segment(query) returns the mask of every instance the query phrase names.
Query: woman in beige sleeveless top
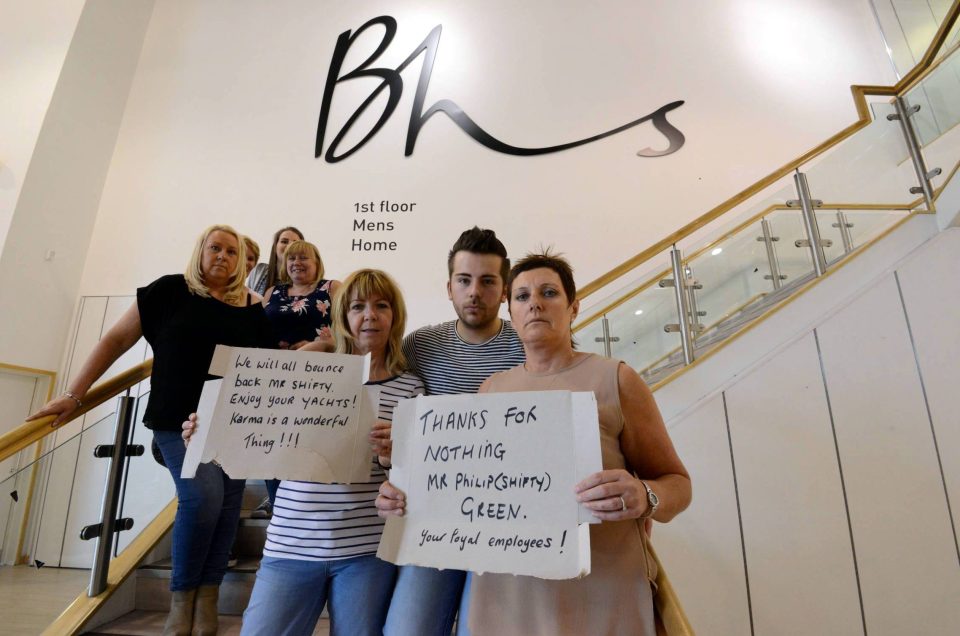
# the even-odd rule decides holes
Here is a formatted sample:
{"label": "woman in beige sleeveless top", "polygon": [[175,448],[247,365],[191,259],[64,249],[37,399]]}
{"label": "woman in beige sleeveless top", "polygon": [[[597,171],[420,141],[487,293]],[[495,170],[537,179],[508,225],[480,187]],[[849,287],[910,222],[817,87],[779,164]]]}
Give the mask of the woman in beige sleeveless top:
{"label": "woman in beige sleeveless top", "polygon": [[[656,572],[646,553],[644,523],[649,518],[665,523],[687,507],[692,496],[689,476],[675,451],[649,389],[634,370],[619,361],[573,350],[571,326],[579,308],[571,269],[564,259],[544,254],[527,256],[513,267],[508,278],[508,297],[511,319],[525,347],[526,364],[492,376],[481,386],[480,391],[500,392],[556,390],[594,391],[598,406],[603,470],[588,477],[571,493],[603,522],[591,526],[591,573],[582,579],[554,580],[491,573],[473,577],[468,620],[473,636],[590,634],[595,635],[655,634],[651,584]],[[386,485],[376,503],[382,514],[403,514],[403,494]]]}

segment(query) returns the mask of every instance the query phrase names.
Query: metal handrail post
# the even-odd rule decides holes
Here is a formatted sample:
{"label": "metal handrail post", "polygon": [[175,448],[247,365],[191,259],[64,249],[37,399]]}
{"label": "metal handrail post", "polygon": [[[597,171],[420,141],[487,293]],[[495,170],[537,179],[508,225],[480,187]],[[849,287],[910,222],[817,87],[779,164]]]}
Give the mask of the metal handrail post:
{"label": "metal handrail post", "polygon": [[609,358],[612,357],[609,322],[605,314],[602,319],[602,331],[603,335],[602,338],[603,342],[604,356]]}
{"label": "metal handrail post", "polygon": [[682,254],[674,245],[671,251],[671,257],[676,305],[679,319],[678,324],[681,337],[682,349],[685,364],[689,366],[694,360],[694,351],[689,303],[689,298],[686,292],[687,279],[682,260]]}
{"label": "metal handrail post", "polygon": [[782,281],[788,277],[781,274],[779,264],[773,243],[779,241],[779,237],[773,237],[768,219],[763,218],[761,221],[762,236],[757,237],[757,241],[764,242],[770,274],[763,278],[771,280],[774,291],[779,290],[782,285]]}
{"label": "metal handrail post", "polygon": [[838,228],[840,233],[845,255],[853,251],[854,245],[850,230],[853,226],[853,224],[849,222],[842,210],[837,210],[836,217],[838,222],[833,226]]}
{"label": "metal handrail post", "polygon": [[820,236],[814,209],[814,202],[811,197],[807,180],[805,174],[798,171],[793,175],[801,209],[803,222],[813,261],[816,276],[823,276],[827,269],[827,263],[824,251],[824,244]]}
{"label": "metal handrail post", "polygon": [[935,207],[933,189],[930,179],[941,174],[941,168],[936,168],[928,171],[921,150],[917,135],[911,119],[915,113],[920,110],[920,105],[908,106],[904,97],[900,96],[893,101],[897,113],[886,115],[889,121],[898,120],[905,139],[915,172],[920,183],[919,186],[910,188],[911,194],[922,194],[928,212],[935,212]]}
{"label": "metal handrail post", "polygon": [[97,541],[95,554],[91,570],[88,592],[88,597],[96,596],[106,590],[113,540],[117,527],[116,520],[124,462],[128,453],[127,446],[135,405],[135,398],[131,397],[128,389],[127,394],[118,398],[118,404],[114,442],[111,449],[110,464],[107,475],[101,505],[100,523],[89,528],[99,531],[95,536]]}

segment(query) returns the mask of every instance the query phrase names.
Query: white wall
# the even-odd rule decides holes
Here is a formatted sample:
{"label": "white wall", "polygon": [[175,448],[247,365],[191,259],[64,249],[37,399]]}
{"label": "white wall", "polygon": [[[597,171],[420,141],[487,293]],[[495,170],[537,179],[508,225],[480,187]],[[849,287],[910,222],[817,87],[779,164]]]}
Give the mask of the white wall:
{"label": "white wall", "polygon": [[0,6],[0,86],[5,87],[0,93],[0,249],[4,245],[9,227],[47,109],[49,105],[85,0],[1,0]]}
{"label": "white wall", "polygon": [[[771,318],[718,355],[657,392],[673,438],[695,481],[693,506],[669,525],[655,528],[654,541],[698,634],[793,633],[949,634],[960,630],[960,556],[954,508],[960,493],[960,457],[955,392],[960,341],[952,326],[960,312],[960,287],[937,274],[958,268],[960,230],[951,229],[927,242],[906,227],[874,247],[872,267],[858,267],[856,261]],[[705,372],[718,384],[705,396]],[[759,362],[751,364],[741,347],[753,349]],[[881,264],[881,257],[900,261],[890,269]],[[929,216],[922,223],[935,227]]]}
{"label": "white wall", "polygon": [[102,189],[146,25],[152,9],[152,0],[89,0],[84,7],[29,162],[29,170],[22,177],[19,196],[0,260],[0,315],[15,316],[22,329],[5,329],[0,340],[0,361],[50,370],[58,367],[67,338],[67,331],[77,300],[79,282]]}
{"label": "white wall", "polygon": [[[584,9],[580,3],[543,1],[522,3],[367,2],[201,3],[156,2],[107,179],[81,287],[82,295],[121,295],[161,274],[182,270],[194,237],[207,223],[227,221],[264,244],[279,225],[295,224],[319,244],[330,274],[340,278],[359,266],[380,266],[395,274],[410,298],[411,326],[451,316],[443,290],[445,252],[460,231],[475,223],[495,228],[515,255],[551,243],[569,255],[584,283],[853,121],[850,83],[890,83],[893,79],[870,8],[861,1],[612,2]],[[403,146],[420,60],[404,73],[404,92],[393,118],[369,144],[346,161],[330,165],[312,154],[328,63],[338,34],[385,12],[399,19],[398,36],[382,59],[395,66],[439,23],[444,28],[426,102],[450,98],[493,135],[516,145],[543,146],[586,137],[624,123],[679,98],[687,102],[668,117],[688,138],[680,152],[658,159],[636,157],[639,148],[666,144],[648,124],[597,143],[551,155],[522,158],[500,155],[472,141],[441,114],[425,124],[412,157],[403,157]],[[399,244],[389,255],[351,252],[355,203],[385,199],[417,203],[386,238]],[[337,87],[328,141],[372,84],[356,82]],[[363,58],[355,49],[344,66],[349,69]],[[368,48],[379,39],[379,31],[366,34]]]}

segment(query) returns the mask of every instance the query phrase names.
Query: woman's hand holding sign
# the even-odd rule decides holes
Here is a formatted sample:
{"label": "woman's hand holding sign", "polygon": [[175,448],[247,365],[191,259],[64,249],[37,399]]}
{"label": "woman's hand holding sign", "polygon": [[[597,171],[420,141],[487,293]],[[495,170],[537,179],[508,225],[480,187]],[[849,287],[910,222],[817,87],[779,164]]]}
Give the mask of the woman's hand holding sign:
{"label": "woman's hand holding sign", "polygon": [[374,453],[378,458],[380,465],[386,468],[390,468],[392,451],[391,424],[389,421],[378,419],[374,424],[368,437],[369,442]]}
{"label": "woman's hand holding sign", "polygon": [[594,516],[604,521],[616,521],[642,517],[650,507],[645,489],[639,480],[623,469],[614,469],[601,471],[590,475],[575,486],[577,501],[593,512]]}
{"label": "woman's hand holding sign", "polygon": [[403,516],[405,505],[405,494],[401,491],[392,485],[389,481],[385,481],[380,485],[378,498],[376,498],[375,505],[378,511],[378,515],[385,518],[391,516]]}
{"label": "woman's hand holding sign", "polygon": [[197,414],[194,412],[189,415],[187,420],[182,423],[182,429],[181,436],[184,441],[184,445],[188,447],[191,436],[195,433],[197,424]]}

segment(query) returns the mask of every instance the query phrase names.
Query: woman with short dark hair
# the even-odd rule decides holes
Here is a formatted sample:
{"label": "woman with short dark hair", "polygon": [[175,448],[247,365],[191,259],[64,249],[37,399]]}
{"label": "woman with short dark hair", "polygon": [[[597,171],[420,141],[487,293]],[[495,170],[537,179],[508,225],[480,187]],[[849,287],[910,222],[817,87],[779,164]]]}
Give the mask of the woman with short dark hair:
{"label": "woman with short dark hair", "polygon": [[[468,617],[470,632],[476,636],[512,634],[542,635],[585,634],[655,634],[651,583],[656,575],[643,526],[649,518],[665,523],[687,507],[691,498],[690,479],[671,442],[650,390],[635,371],[620,361],[574,350],[571,326],[579,310],[572,270],[565,260],[547,253],[529,255],[514,265],[508,278],[508,300],[511,320],[524,346],[526,363],[489,377],[480,388],[480,392],[544,391],[549,390],[592,391],[597,399],[603,470],[582,480],[572,495],[604,523],[590,525],[591,573],[582,579],[556,580],[489,573],[473,578]],[[388,483],[382,484],[377,502],[381,515],[403,514],[404,496]]]}

